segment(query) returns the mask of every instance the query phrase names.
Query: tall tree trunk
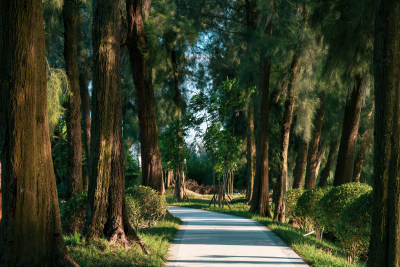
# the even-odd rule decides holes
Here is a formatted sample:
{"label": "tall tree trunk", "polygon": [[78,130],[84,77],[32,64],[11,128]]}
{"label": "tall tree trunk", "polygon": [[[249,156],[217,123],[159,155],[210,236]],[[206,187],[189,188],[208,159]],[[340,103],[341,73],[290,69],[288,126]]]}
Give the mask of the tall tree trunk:
{"label": "tall tree trunk", "polygon": [[21,0],[19,1],[0,1],[0,27],[1,31],[0,54],[0,65],[2,69],[0,73],[0,93],[1,119],[4,123],[5,142],[2,153],[2,188],[3,218],[0,224],[0,266],[78,266],[69,255],[62,236],[56,183],[52,161],[47,110],[47,98],[45,52],[45,45],[42,0],[31,1]]}
{"label": "tall tree trunk", "polygon": [[295,169],[294,172],[294,179],[293,188],[295,189],[304,187],[303,186],[303,180],[304,172],[306,165],[307,161],[308,143],[308,142],[302,139],[301,142],[297,156]]}
{"label": "tall tree trunk", "polygon": [[312,136],[309,147],[307,161],[307,167],[305,179],[305,189],[315,188],[317,177],[318,154],[319,150],[320,140],[323,122],[325,113],[326,101],[326,97],[325,92],[322,92],[320,96],[320,102],[314,120],[314,125],[313,129]]}
{"label": "tall tree trunk", "polygon": [[353,169],[354,165],[355,149],[358,133],[360,117],[362,106],[362,78],[360,75],[356,75],[356,82],[350,96],[346,102],[342,132],[341,140],[338,155],[334,179],[334,186],[338,186],[347,183],[351,182],[353,178]]}
{"label": "tall tree trunk", "polygon": [[[246,197],[249,202],[252,198],[254,184],[256,152],[255,136],[254,115],[254,100],[251,95],[248,100],[247,113],[247,121],[248,125],[247,138],[247,186]],[[248,59],[252,57],[250,55],[251,51],[250,45],[252,41],[252,37],[256,30],[257,26],[258,11],[257,10],[257,1],[251,0],[245,0],[246,13],[247,33],[246,40],[247,44],[246,53]],[[250,85],[245,87],[251,87],[249,81],[246,83]]]}
{"label": "tall tree trunk", "polygon": [[317,164],[315,172],[316,173],[316,177],[318,177],[319,171],[322,161],[323,156],[326,149],[325,144],[323,142],[319,145],[319,149],[317,157]]}
{"label": "tall tree trunk", "polygon": [[251,200],[254,185],[255,165],[255,151],[256,153],[254,130],[254,107],[252,98],[250,97],[248,104],[248,120],[247,143],[247,189],[246,196],[247,200]]}
{"label": "tall tree trunk", "polygon": [[395,267],[399,266],[400,260],[400,178],[399,168],[400,152],[400,130],[399,126],[400,114],[400,78],[399,74],[400,58],[400,21],[397,16],[400,12],[400,2],[395,0],[381,0],[376,2],[374,50],[374,84],[375,102],[374,177],[374,186],[373,193],[374,199],[371,240],[369,249],[368,266],[386,266]]}
{"label": "tall tree trunk", "polygon": [[285,103],[285,107],[282,124],[281,133],[280,156],[280,163],[279,174],[275,190],[276,190],[275,207],[274,220],[282,222],[285,222],[286,189],[287,180],[288,172],[288,162],[287,158],[289,145],[290,131],[292,123],[294,104],[294,87],[296,83],[297,77],[298,69],[300,62],[299,48],[297,48],[294,53],[291,65],[290,76],[289,78],[287,95]]}
{"label": "tall tree trunk", "polygon": [[83,36],[81,24],[81,21],[79,21],[79,28],[80,42],[78,46],[78,50],[79,56],[81,60],[81,67],[79,70],[79,80],[81,103],[82,124],[83,140],[83,145],[86,156],[86,163],[83,169],[82,179],[83,185],[83,189],[87,191],[88,187],[90,170],[90,136],[91,126],[90,105],[89,86],[88,67],[88,63],[86,59],[87,55],[86,55],[82,46],[83,40]]}
{"label": "tall tree trunk", "polygon": [[112,0],[94,1],[93,44],[94,59],[93,80],[93,113],[91,139],[91,171],[88,195],[89,205],[85,235],[89,241],[99,236],[106,236],[110,241],[129,246],[133,240],[143,247],[142,243],[132,228],[129,224],[125,209],[125,189],[122,143],[122,111],[120,83],[120,16],[119,12],[120,6]]}
{"label": "tall tree trunk", "polygon": [[[354,163],[354,167],[353,182],[360,182],[361,175],[365,159],[366,153],[372,141],[373,137],[373,129],[371,128],[367,128],[361,136],[361,144],[357,155]],[[367,116],[367,119],[369,123],[373,113],[373,107],[369,112]]]}
{"label": "tall tree trunk", "polygon": [[151,187],[163,195],[165,190],[162,178],[162,168],[158,137],[158,130],[156,118],[154,92],[152,82],[152,68],[149,64],[147,57],[149,52],[144,22],[150,8],[151,0],[126,0],[126,6],[128,22],[128,32],[127,45],[130,56],[136,92],[137,105],[138,109],[142,160],[142,181],[143,185]]}
{"label": "tall tree trunk", "polygon": [[71,95],[67,96],[66,107],[66,116],[67,134],[68,138],[67,142],[68,150],[67,173],[67,177],[66,198],[68,199],[77,193],[82,192],[82,156],[81,133],[81,123],[80,104],[81,106],[79,79],[78,58],[78,44],[79,12],[79,3],[75,0],[65,0],[63,8],[64,36],[64,55],[66,66],[66,71],[70,87]]}
{"label": "tall tree trunk", "polygon": [[327,183],[333,164],[337,150],[337,142],[332,142],[330,146],[330,148],[327,161],[321,173],[320,179],[318,185],[318,187],[325,187]]}
{"label": "tall tree trunk", "polygon": [[269,203],[269,188],[268,165],[268,151],[269,145],[268,141],[269,137],[269,92],[270,70],[271,63],[269,61],[263,60],[260,72],[262,76],[259,89],[261,92],[260,113],[260,117],[257,148],[256,159],[256,171],[253,192],[253,197],[251,201],[251,205],[250,212],[257,213],[263,216],[270,217],[271,215]]}
{"label": "tall tree trunk", "polygon": [[[175,46],[171,50],[171,60],[173,72],[174,88],[174,95],[173,100],[175,105],[176,111],[176,115],[178,122],[178,128],[177,137],[178,143],[182,144],[184,143],[182,131],[181,120],[182,113],[181,108],[181,95],[179,87],[179,73],[177,53]],[[183,201],[185,193],[185,182],[184,163],[180,162],[178,167],[179,175],[178,174],[179,181],[175,182],[175,198],[177,202]],[[179,146],[179,159],[183,159],[183,146]]]}

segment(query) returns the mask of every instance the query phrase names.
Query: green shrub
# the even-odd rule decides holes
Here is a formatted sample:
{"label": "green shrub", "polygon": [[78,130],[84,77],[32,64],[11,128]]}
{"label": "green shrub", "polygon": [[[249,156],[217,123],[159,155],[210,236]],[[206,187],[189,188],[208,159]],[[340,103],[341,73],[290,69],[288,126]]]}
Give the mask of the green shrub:
{"label": "green shrub", "polygon": [[63,232],[67,234],[71,234],[75,232],[82,233],[85,225],[85,219],[87,211],[88,205],[88,195],[86,190],[82,192],[77,194],[60,206],[60,213]]}
{"label": "green shrub", "polygon": [[360,257],[367,258],[371,231],[372,209],[373,202],[372,191],[364,194],[355,200],[345,208],[335,230],[335,234],[339,240],[340,246],[345,250],[349,257],[349,258],[354,260]]}
{"label": "green shrub", "polygon": [[321,198],[317,205],[314,221],[318,227],[324,227],[325,231],[334,233],[337,224],[341,216],[343,211],[350,203],[363,194],[368,192],[372,190],[372,189],[369,185],[361,183],[349,183],[336,187],[332,188],[325,196]]}
{"label": "green shrub", "polygon": [[154,190],[148,187],[142,186],[137,186],[126,189],[127,199],[127,208],[129,220],[134,223],[132,224],[137,228],[143,228],[150,225],[159,220],[163,218],[166,214],[166,203],[165,196],[160,195]]}
{"label": "green shrub", "polygon": [[289,219],[293,219],[294,217],[294,211],[299,197],[301,196],[304,191],[303,189],[290,189],[292,190],[288,190],[286,196],[286,218]]}
{"label": "green shrub", "polygon": [[315,223],[313,218],[316,212],[316,208],[317,204],[322,197],[329,191],[330,191],[331,187],[327,187],[323,188],[317,188],[313,189],[305,190],[298,200],[295,208],[294,215],[297,221],[301,228],[307,231],[314,229]]}

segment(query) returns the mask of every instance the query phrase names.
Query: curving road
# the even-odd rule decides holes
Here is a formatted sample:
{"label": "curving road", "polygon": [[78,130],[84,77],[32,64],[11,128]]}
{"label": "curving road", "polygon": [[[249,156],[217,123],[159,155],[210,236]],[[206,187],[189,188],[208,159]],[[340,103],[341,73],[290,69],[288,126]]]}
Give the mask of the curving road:
{"label": "curving road", "polygon": [[225,214],[195,209],[179,207],[168,207],[170,213],[182,219],[183,223],[169,251],[170,256],[166,266],[249,266],[253,265],[264,266],[279,266],[283,267],[290,266],[308,266],[302,259],[279,238],[271,231],[257,222],[252,220]]}

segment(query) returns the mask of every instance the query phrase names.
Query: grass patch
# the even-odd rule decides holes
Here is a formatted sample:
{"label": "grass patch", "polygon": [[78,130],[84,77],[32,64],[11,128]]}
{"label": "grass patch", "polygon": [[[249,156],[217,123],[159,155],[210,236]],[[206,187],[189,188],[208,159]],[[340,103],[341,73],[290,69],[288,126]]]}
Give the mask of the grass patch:
{"label": "grass patch", "polygon": [[156,226],[152,228],[140,230],[138,234],[145,242],[151,254],[149,256],[137,251],[135,247],[126,249],[119,245],[111,244],[105,239],[99,239],[92,242],[88,243],[78,234],[65,237],[65,241],[72,257],[80,266],[162,266],[167,259],[168,248],[176,233],[181,223],[180,219],[177,218],[168,213],[164,219],[158,222]]}
{"label": "grass patch", "polygon": [[305,232],[288,224],[279,223],[272,220],[249,212],[249,208],[243,196],[236,197],[231,203],[232,210],[230,210],[226,204],[224,208],[213,207],[214,205],[209,206],[211,196],[206,196],[205,199],[200,199],[190,198],[190,203],[186,202],[182,203],[177,203],[173,201],[173,197],[167,195],[167,200],[170,205],[187,207],[201,209],[229,214],[252,219],[261,223],[271,230],[293,249],[311,266],[331,266],[350,267],[365,266],[365,263],[349,263],[342,250],[336,245],[334,243],[323,240],[321,242],[317,241],[314,235],[311,235],[304,237]]}

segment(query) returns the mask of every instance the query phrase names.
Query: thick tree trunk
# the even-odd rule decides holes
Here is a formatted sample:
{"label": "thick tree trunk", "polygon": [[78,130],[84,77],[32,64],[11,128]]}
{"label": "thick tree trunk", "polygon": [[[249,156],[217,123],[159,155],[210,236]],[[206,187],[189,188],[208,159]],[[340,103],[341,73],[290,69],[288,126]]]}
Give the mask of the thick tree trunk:
{"label": "thick tree trunk", "polygon": [[82,156],[81,133],[81,123],[80,104],[81,106],[79,79],[78,58],[78,48],[79,8],[79,3],[75,0],[65,0],[63,8],[64,36],[64,55],[66,66],[66,71],[69,83],[69,87],[72,94],[67,97],[66,106],[66,111],[67,139],[68,150],[67,173],[67,177],[66,198],[68,199],[82,191]]}
{"label": "thick tree trunk", "polygon": [[294,104],[294,87],[296,83],[299,64],[300,64],[300,60],[299,49],[296,49],[294,53],[291,65],[290,76],[288,84],[288,88],[287,95],[285,103],[285,107],[282,124],[281,133],[280,158],[279,174],[275,190],[276,191],[274,220],[282,222],[285,222],[286,189],[287,180],[288,172],[288,159],[287,161],[288,154],[290,131],[292,123]]}
{"label": "thick tree trunk", "polygon": [[1,116],[4,123],[5,142],[2,153],[2,186],[3,218],[0,225],[0,266],[78,266],[69,255],[62,236],[57,191],[52,161],[47,110],[47,98],[45,52],[42,0],[31,1],[21,0],[19,1],[0,1],[0,27],[1,31],[0,54],[0,65],[2,69],[0,73],[0,98],[2,109]]}
{"label": "thick tree trunk", "polygon": [[337,150],[337,142],[332,142],[334,143],[331,143],[327,161],[321,173],[320,179],[318,185],[318,187],[325,187],[329,178],[331,170],[333,165]]}
{"label": "thick tree trunk", "polygon": [[307,161],[307,167],[305,179],[305,189],[315,188],[318,173],[317,170],[318,160],[318,156],[322,127],[325,113],[326,101],[326,97],[325,92],[322,92],[320,96],[320,102],[314,120],[314,124],[313,129],[312,136],[309,147]]}
{"label": "thick tree trunk", "polygon": [[89,201],[89,207],[85,232],[87,239],[91,240],[99,236],[106,236],[110,241],[129,246],[133,240],[144,248],[142,243],[129,224],[125,209],[125,189],[122,144],[122,110],[120,84],[120,22],[119,5],[111,0],[106,1],[94,1],[93,44],[94,59],[93,80],[93,114],[91,139],[91,171],[88,195]]}
{"label": "thick tree trunk", "polygon": [[151,0],[126,0],[126,6],[128,22],[128,32],[127,45],[130,56],[136,92],[136,97],[139,116],[140,139],[141,143],[142,169],[142,181],[143,185],[151,187],[156,190],[162,195],[165,191],[162,179],[162,168],[158,137],[158,130],[156,118],[154,92],[152,82],[152,68],[149,64],[147,57],[149,52],[144,22],[150,8]]}
{"label": "thick tree trunk", "polygon": [[269,92],[270,70],[270,62],[263,60],[260,72],[262,76],[259,89],[261,91],[260,112],[260,117],[257,148],[256,159],[256,171],[253,192],[253,197],[251,201],[251,206],[250,211],[267,217],[271,217],[269,202],[269,188],[268,165],[268,149],[269,145],[268,141],[269,137]]}
{"label": "thick tree trunk", "polygon": [[334,179],[334,186],[338,186],[347,183],[351,182],[353,178],[353,169],[354,165],[355,149],[358,133],[360,117],[362,106],[362,78],[360,75],[356,75],[356,82],[352,91],[351,95],[346,102],[342,132],[341,140],[338,155]]}
{"label": "thick tree trunk", "polygon": [[304,187],[303,186],[303,180],[304,172],[306,165],[307,161],[308,143],[302,139],[301,142],[297,156],[295,169],[294,172],[294,179],[293,188],[295,189]]}
{"label": "thick tree trunk", "polygon": [[399,266],[400,260],[400,178],[399,168],[400,154],[400,130],[399,126],[400,112],[400,78],[399,74],[400,58],[400,21],[398,17],[400,10],[400,2],[395,0],[381,0],[376,3],[374,49],[374,81],[375,103],[374,178],[374,203],[372,221],[372,230],[368,261],[368,266],[386,266],[395,267]]}
{"label": "thick tree trunk", "polygon": [[254,105],[251,96],[248,102],[248,120],[247,143],[247,189],[246,196],[247,200],[251,200],[254,185],[255,165],[255,157],[256,151],[254,131]]}

